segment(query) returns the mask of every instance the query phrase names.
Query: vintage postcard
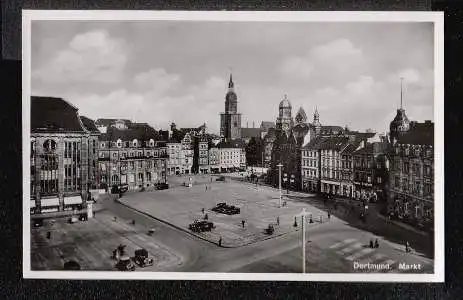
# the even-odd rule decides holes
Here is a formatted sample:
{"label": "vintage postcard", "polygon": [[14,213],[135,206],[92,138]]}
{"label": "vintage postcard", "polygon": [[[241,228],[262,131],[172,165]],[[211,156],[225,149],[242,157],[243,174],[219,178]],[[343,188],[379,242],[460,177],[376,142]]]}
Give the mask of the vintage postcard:
{"label": "vintage postcard", "polygon": [[240,12],[134,11],[23,11],[23,252],[24,278],[97,279],[160,279],[443,282],[444,276],[444,182],[443,14],[438,12]]}

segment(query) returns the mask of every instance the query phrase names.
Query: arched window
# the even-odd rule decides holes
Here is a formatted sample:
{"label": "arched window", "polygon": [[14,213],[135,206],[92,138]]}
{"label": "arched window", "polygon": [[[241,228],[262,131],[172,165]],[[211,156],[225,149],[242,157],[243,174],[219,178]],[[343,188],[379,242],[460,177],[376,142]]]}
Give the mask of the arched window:
{"label": "arched window", "polygon": [[105,148],[105,143],[103,142],[100,143],[100,148]]}
{"label": "arched window", "polygon": [[120,139],[118,139],[116,143],[117,147],[120,148],[122,147],[122,140]]}
{"label": "arched window", "polygon": [[113,185],[114,183],[118,183],[118,175],[112,175],[112,181]]}
{"label": "arched window", "polygon": [[154,141],[155,140],[151,139],[149,141],[149,146],[152,147],[154,146]]}
{"label": "arched window", "polygon": [[138,147],[138,144],[137,139],[134,139],[132,142],[132,146],[134,147]]}
{"label": "arched window", "polygon": [[56,142],[53,140],[49,139],[44,142],[43,147],[45,151],[49,152],[53,151],[53,153],[56,149]]}

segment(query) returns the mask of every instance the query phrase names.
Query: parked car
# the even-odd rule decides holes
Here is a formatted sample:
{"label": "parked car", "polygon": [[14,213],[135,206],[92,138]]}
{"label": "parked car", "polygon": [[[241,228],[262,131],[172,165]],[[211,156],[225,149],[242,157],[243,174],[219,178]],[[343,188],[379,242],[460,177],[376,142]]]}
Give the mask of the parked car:
{"label": "parked car", "polygon": [[43,219],[34,219],[33,221],[33,225],[35,228],[42,227],[43,225]]}
{"label": "parked car", "polygon": [[73,260],[69,260],[71,261],[66,261],[64,264],[64,270],[81,270],[81,267],[79,263]]}
{"label": "parked car", "polygon": [[146,249],[137,249],[139,250],[135,250],[135,253],[134,262],[141,267],[153,266],[153,259],[148,257],[148,253]]}
{"label": "parked car", "polygon": [[213,222],[211,222],[203,220],[204,221],[195,220],[194,222],[189,225],[189,229],[193,231],[194,232],[198,232],[211,231],[213,227],[214,227]]}
{"label": "parked car", "polygon": [[216,181],[225,181],[225,177],[223,176],[219,176],[221,177],[216,178]]}
{"label": "parked car", "polygon": [[115,267],[119,270],[122,271],[133,271],[135,270],[135,266],[129,256],[122,256],[117,263]]}
{"label": "parked car", "polygon": [[169,188],[169,184],[167,183],[158,183],[156,186],[156,190],[162,190],[167,189]]}
{"label": "parked car", "polygon": [[240,212],[240,208],[232,205],[228,205],[224,202],[220,202],[222,203],[218,203],[214,208],[210,209],[218,213],[229,214],[227,215],[239,214]]}
{"label": "parked car", "polygon": [[78,220],[79,219],[75,216],[73,216],[68,219],[68,223],[73,224],[77,222]]}
{"label": "parked car", "polygon": [[274,232],[274,226],[271,224],[270,223],[266,229],[265,228],[265,233],[269,235],[272,235]]}
{"label": "parked car", "polygon": [[80,214],[79,216],[79,220],[82,221],[87,221],[88,219],[88,215],[86,214]]}

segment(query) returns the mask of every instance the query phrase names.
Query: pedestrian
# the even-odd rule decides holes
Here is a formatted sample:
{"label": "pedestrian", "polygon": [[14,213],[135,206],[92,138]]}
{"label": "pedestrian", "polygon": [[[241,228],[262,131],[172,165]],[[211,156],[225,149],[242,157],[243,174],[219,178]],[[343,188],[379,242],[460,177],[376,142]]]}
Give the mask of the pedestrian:
{"label": "pedestrian", "polygon": [[242,224],[243,229],[244,228],[245,222],[245,220],[241,220],[243,221],[241,222]]}
{"label": "pedestrian", "polygon": [[329,220],[331,215],[329,211],[328,210],[328,218]]}
{"label": "pedestrian", "polygon": [[277,225],[280,225],[280,220],[278,215],[277,217],[277,221],[276,219]]}
{"label": "pedestrian", "polygon": [[379,248],[379,244],[378,239],[375,239],[375,248]]}
{"label": "pedestrian", "polygon": [[373,242],[373,241],[374,240],[370,239],[369,247],[372,248],[374,247]]}
{"label": "pedestrian", "polygon": [[204,217],[204,220],[208,220],[208,214],[206,213]]}
{"label": "pedestrian", "polygon": [[205,210],[203,207],[201,210],[204,215]]}
{"label": "pedestrian", "polygon": [[220,237],[218,243],[219,247],[221,247],[222,243],[222,237]]}
{"label": "pedestrian", "polygon": [[132,225],[135,225],[135,220],[132,220]]}

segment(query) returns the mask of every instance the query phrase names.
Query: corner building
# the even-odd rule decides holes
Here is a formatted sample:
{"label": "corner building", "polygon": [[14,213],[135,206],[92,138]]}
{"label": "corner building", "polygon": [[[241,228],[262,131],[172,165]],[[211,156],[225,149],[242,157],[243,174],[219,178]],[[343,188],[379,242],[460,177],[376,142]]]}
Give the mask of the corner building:
{"label": "corner building", "polygon": [[77,108],[61,98],[31,96],[31,151],[30,158],[31,174],[30,181],[31,213],[42,213],[78,209],[84,208],[91,187],[97,185],[97,170],[96,165],[97,145],[96,140],[99,134],[92,120],[79,116]]}

